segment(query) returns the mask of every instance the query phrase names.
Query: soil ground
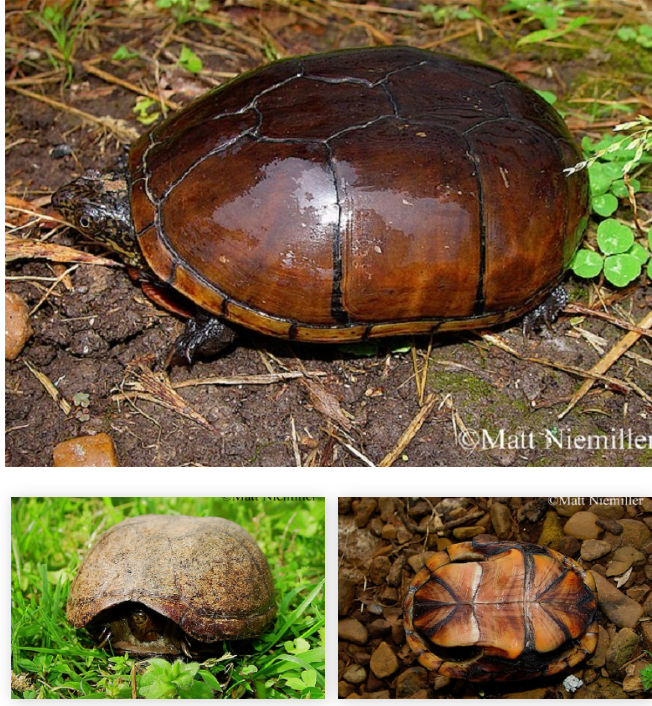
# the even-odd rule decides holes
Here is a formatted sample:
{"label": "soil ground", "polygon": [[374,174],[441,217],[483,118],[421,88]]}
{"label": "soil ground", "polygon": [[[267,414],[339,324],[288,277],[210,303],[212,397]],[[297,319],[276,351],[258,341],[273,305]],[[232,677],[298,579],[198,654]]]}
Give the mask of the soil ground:
{"label": "soil ground", "polygon": [[[394,450],[387,464],[415,466],[628,466],[651,465],[652,451],[610,441],[612,434],[650,435],[651,408],[633,389],[652,390],[649,341],[638,341],[630,351],[640,357],[622,357],[607,373],[612,378],[633,383],[628,389],[601,381],[561,421],[557,418],[583,380],[558,366],[590,369],[626,331],[593,317],[573,321],[566,315],[542,335],[523,339],[518,325],[495,332],[520,358],[474,333],[437,337],[432,343],[423,396],[416,390],[415,363],[421,372],[430,348],[428,339],[386,340],[369,357],[326,346],[299,346],[246,333],[220,358],[171,367],[170,382],[309,371],[323,375],[263,384],[194,384],[178,389],[185,403],[204,419],[199,422],[146,399],[120,400],[140,366],[159,368],[184,324],[149,301],[123,269],[82,264],[58,284],[32,318],[34,334],[19,358],[6,366],[6,463],[11,466],[48,466],[56,443],[80,435],[107,431],[114,439],[122,465],[139,466],[351,465],[378,464]],[[115,81],[122,79],[183,104],[225,78],[262,64],[270,54],[286,56],[382,42],[378,33],[392,41],[422,46],[436,43],[442,50],[484,60],[513,71],[536,88],[556,91],[562,102],[577,90],[577,79],[599,64],[601,80],[609,80],[609,65],[595,41],[559,57],[542,49],[514,51],[514,43],[485,28],[480,42],[473,27],[462,39],[454,39],[456,26],[435,27],[409,13],[417,12],[411,3],[395,3],[398,14],[361,12],[357,6],[287,6],[277,3],[221,6],[210,15],[219,25],[195,22],[180,24],[149,2],[141,14],[127,14],[114,3],[100,4],[77,44],[69,83],[63,70],[48,80],[50,39],[23,4],[8,7],[8,82],[95,116],[107,117],[135,133],[146,130],[134,117],[135,94]],[[6,191],[36,205],[43,205],[51,192],[87,168],[107,170],[124,154],[124,140],[63,110],[10,89],[7,93]],[[8,264],[8,288],[34,307],[65,266],[23,259]],[[640,321],[652,306],[650,289],[638,282],[623,292],[603,291],[610,299],[609,311],[631,323]],[[192,48],[205,62],[198,78],[176,65],[182,43]],[[47,377],[73,408],[66,415],[26,364]],[[572,301],[595,304],[595,287],[571,280]],[[93,246],[78,244],[71,229],[57,229],[53,241],[105,255]],[[121,44],[140,53],[141,59],[110,61]],[[421,427],[410,426],[430,393],[436,395]],[[91,58],[110,75],[108,79],[93,75],[83,63]],[[571,112],[577,135],[591,132],[589,124]],[[644,194],[639,201],[642,218],[649,217],[650,198]],[[41,238],[48,230],[35,226],[18,234]],[[516,31],[495,13],[496,27]],[[410,442],[396,446],[407,429]]]}

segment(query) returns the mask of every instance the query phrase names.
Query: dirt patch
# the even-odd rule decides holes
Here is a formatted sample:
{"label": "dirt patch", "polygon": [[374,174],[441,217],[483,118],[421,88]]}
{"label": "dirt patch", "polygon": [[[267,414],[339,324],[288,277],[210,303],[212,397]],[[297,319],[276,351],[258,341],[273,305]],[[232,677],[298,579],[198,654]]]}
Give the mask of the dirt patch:
{"label": "dirt patch", "polygon": [[[384,340],[372,357],[357,356],[336,347],[293,345],[245,333],[221,358],[174,366],[169,375],[173,384],[193,379],[308,371],[319,372],[317,396],[301,378],[262,385],[203,385],[179,389],[183,399],[215,428],[211,431],[168,409],[142,399],[132,402],[119,399],[134,360],[152,366],[162,364],[183,322],[152,304],[121,268],[80,266],[52,293],[33,317],[34,335],[18,359],[6,364],[7,465],[43,466],[52,464],[52,450],[58,442],[79,435],[106,431],[114,438],[123,466],[234,465],[287,466],[297,463],[340,466],[378,463],[395,449],[395,465],[434,466],[539,465],[648,465],[651,452],[607,439],[614,433],[649,434],[650,409],[641,397],[614,383],[601,382],[560,422],[558,415],[582,381],[577,375],[512,355],[470,333],[434,339],[423,396],[415,383],[415,358],[420,378],[428,350],[428,340]],[[101,54],[109,57],[121,43],[136,47],[146,58],[161,51],[164,66],[158,86],[148,86],[182,103],[228,76],[263,63],[263,43],[255,50],[242,36],[268,37],[247,7],[226,9],[235,28],[230,34],[193,23],[177,28],[201,56],[205,69],[198,80],[175,65],[181,42],[160,43],[174,29],[167,16],[150,13],[129,25],[112,9],[102,8],[101,16],[92,26],[95,49],[82,41],[76,53],[72,83],[44,81],[30,88],[96,116],[108,116],[141,133],[145,128],[134,119],[134,93],[85,71],[82,62]],[[124,146],[108,133],[31,98],[8,91],[7,120],[10,148],[6,156],[7,192],[36,202],[88,167],[105,171],[124,155]],[[587,319],[575,328],[565,316],[550,333],[524,340],[517,327],[497,332],[521,356],[589,370],[601,355],[582,333],[587,329],[601,350],[607,350],[624,332],[601,320]],[[289,55],[367,44],[368,37],[349,26],[342,41],[335,26],[312,21],[299,13],[281,10],[264,15],[278,44]],[[54,269],[41,261],[18,261],[8,265],[9,289],[22,295],[31,308],[41,299]],[[651,369],[635,358],[622,358],[607,374],[649,391],[652,387]],[[21,51],[9,65],[10,79],[43,75],[48,61],[42,48]],[[652,305],[652,294],[640,286],[625,293],[620,305],[631,321],[640,321]],[[112,74],[137,85],[153,75],[142,61],[106,63]],[[412,28],[416,44],[429,36],[408,14],[381,18],[387,36]],[[47,47],[47,37],[22,15],[12,15],[11,35]],[[48,378],[74,407],[65,415],[27,366],[27,362]],[[431,392],[437,401],[404,448],[395,447]],[[72,232],[60,231],[54,237],[58,243],[76,245]],[[496,61],[508,56],[504,46],[490,45]],[[646,357],[650,346],[639,341],[631,352]],[[83,415],[73,401],[86,394],[89,402]],[[584,285],[574,285],[574,302],[586,297]],[[445,49],[469,54],[462,44],[452,44]],[[536,78],[538,88],[551,80]]]}

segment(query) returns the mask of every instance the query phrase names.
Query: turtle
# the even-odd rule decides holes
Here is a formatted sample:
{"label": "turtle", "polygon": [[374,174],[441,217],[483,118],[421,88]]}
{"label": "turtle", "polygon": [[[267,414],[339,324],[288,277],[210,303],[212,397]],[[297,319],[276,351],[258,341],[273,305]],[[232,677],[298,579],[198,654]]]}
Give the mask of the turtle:
{"label": "turtle", "polygon": [[529,543],[508,541],[484,542],[473,540],[451,545],[430,557],[411,583],[404,602],[404,625],[407,642],[423,667],[440,675],[477,682],[519,680],[555,674],[576,665],[595,650],[598,636],[597,595],[594,578],[576,562],[549,548]]}
{"label": "turtle", "polygon": [[103,533],[85,557],[73,582],[66,608],[67,619],[76,628],[87,628],[101,647],[110,647],[118,654],[195,657],[204,652],[216,652],[220,641],[252,639],[264,632],[273,621],[276,611],[273,583],[268,561],[250,534],[238,524],[223,518],[162,515],[141,515],[121,521]]}
{"label": "turtle", "polygon": [[190,318],[174,349],[190,362],[196,352],[216,354],[234,341],[242,327],[269,336],[311,343],[349,343],[386,336],[464,330],[504,323],[523,316],[526,332],[551,323],[569,299],[560,284],[587,226],[588,182],[585,171],[572,169],[582,157],[559,113],[532,89],[502,70],[470,60],[404,46],[344,50],[281,60],[251,71],[208,92],[143,134],[130,149],[128,166],[109,173],[89,172],[56,191],[51,202],[78,231],[118,254],[155,300]]}

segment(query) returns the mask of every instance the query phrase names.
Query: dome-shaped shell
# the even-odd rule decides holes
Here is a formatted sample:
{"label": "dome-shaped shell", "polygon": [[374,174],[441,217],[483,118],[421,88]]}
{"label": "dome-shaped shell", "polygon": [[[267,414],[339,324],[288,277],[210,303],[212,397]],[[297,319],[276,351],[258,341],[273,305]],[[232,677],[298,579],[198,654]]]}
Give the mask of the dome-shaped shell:
{"label": "dome-shaped shell", "polygon": [[566,177],[562,171],[581,159],[559,114],[532,90],[504,72],[476,63],[405,46],[344,51],[281,61],[252,72],[209,92],[138,139],[131,151],[132,214],[141,249],[155,273],[205,309],[228,320],[271,335],[314,341],[356,340],[367,337],[476,327],[517,317],[539,304],[560,281],[584,232],[587,208],[587,179],[585,171]]}
{"label": "dome-shaped shell", "polygon": [[481,543],[473,541],[453,545],[433,555],[411,583],[404,605],[404,619],[407,641],[422,665],[442,675],[478,681],[521,679],[555,673],[574,666],[594,650],[597,643],[597,597],[594,580],[579,564],[551,549],[527,543],[509,542]]}
{"label": "dome-shaped shell", "polygon": [[87,626],[104,611],[125,602],[141,603],[173,621],[188,635],[205,643],[218,640],[251,638],[260,634],[272,620],[276,611],[272,578],[267,560],[251,535],[238,524],[221,518],[159,515],[144,515],[122,521],[105,532],[93,546],[83,561],[73,582],[66,610],[68,620],[77,628]]}

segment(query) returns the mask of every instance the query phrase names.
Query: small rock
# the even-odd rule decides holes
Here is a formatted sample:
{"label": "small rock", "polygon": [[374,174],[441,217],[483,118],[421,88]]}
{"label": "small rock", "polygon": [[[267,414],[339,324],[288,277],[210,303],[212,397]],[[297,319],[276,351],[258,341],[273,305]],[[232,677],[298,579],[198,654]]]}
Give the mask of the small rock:
{"label": "small rock", "polygon": [[396,698],[408,698],[415,694],[420,690],[428,687],[428,673],[426,669],[419,666],[415,666],[407,669],[400,674],[396,681]]}
{"label": "small rock", "polygon": [[647,621],[642,623],[642,632],[645,649],[652,652],[652,621]]}
{"label": "small rock", "polygon": [[359,645],[364,645],[368,642],[369,634],[367,628],[355,619],[350,618],[339,621],[338,626],[338,638],[341,640]]}
{"label": "small rock", "polygon": [[381,536],[384,525],[382,521],[379,517],[375,517],[371,519],[368,525],[369,530],[374,536],[379,537]]}
{"label": "small rock", "polygon": [[578,556],[580,552],[580,544],[578,540],[573,537],[564,536],[560,541],[557,547],[557,551],[569,557],[574,558]]}
{"label": "small rock", "polygon": [[391,605],[395,604],[398,600],[398,589],[390,586],[385,586],[380,595],[380,600],[383,605]]}
{"label": "small rock", "polygon": [[83,436],[67,440],[56,445],[53,451],[54,467],[118,467],[119,463],[114,443],[110,436],[104,433],[100,433],[93,436]]}
{"label": "small rock", "polygon": [[450,539],[445,537],[437,537],[437,539],[436,546],[438,551],[441,551],[448,547],[452,545],[452,543]]}
{"label": "small rock", "polygon": [[582,542],[580,555],[583,560],[589,562],[593,562],[609,553],[611,550],[611,546],[607,541],[591,539]]}
{"label": "small rock", "polygon": [[603,627],[599,625],[598,630],[598,642],[595,651],[587,661],[586,664],[590,667],[596,669],[601,669],[605,665],[607,649],[608,649],[610,640],[607,630]]}
{"label": "small rock", "polygon": [[417,518],[421,517],[425,515],[429,515],[433,512],[430,504],[425,501],[418,501],[416,504],[409,508],[407,513],[409,517],[413,517]]}
{"label": "small rock", "polygon": [[640,674],[647,664],[645,661],[640,661],[629,665],[625,669],[625,677],[623,681],[623,689],[626,693],[635,695],[638,694],[643,694],[644,689],[642,680]]}
{"label": "small rock", "polygon": [[556,498],[557,502],[554,504],[555,510],[559,516],[568,518],[577,513],[586,509],[586,505],[583,498],[573,497],[565,497],[561,498]]}
{"label": "small rock", "polygon": [[373,652],[370,663],[370,667],[374,674],[380,679],[387,677],[394,673],[399,668],[398,660],[393,650],[386,642],[382,642],[377,649]]}
{"label": "small rock", "polygon": [[452,519],[450,514],[460,509],[466,509],[472,502],[466,498],[445,498],[435,506],[435,510],[439,515],[444,516],[448,519]]}
{"label": "small rock", "polygon": [[451,677],[440,676],[436,676],[433,683],[433,687],[435,691],[437,691],[449,685],[451,681]]}
{"label": "small rock", "polygon": [[640,640],[639,636],[631,628],[623,628],[618,632],[608,648],[606,656],[606,668],[610,676],[614,679],[620,678],[620,670],[622,666],[630,660]]}
{"label": "small rock", "polygon": [[644,546],[645,546],[652,536],[652,532],[644,523],[637,520],[629,519],[624,519],[619,522],[623,527],[623,532],[621,536],[623,546],[633,547],[640,550]]}
{"label": "small rock", "polygon": [[644,604],[643,605],[643,609],[646,616],[652,617],[652,592],[646,599]]}
{"label": "small rock", "polygon": [[429,689],[419,689],[419,690],[407,698],[410,699],[431,699],[432,695]]}
{"label": "small rock", "polygon": [[649,586],[645,584],[633,586],[626,591],[626,593],[630,598],[638,603],[642,603],[650,590]]}
{"label": "small rock", "polygon": [[390,517],[394,516],[395,510],[395,502],[393,497],[382,497],[378,499],[378,505],[380,512],[380,517],[384,522],[388,522]]}
{"label": "small rock", "polygon": [[15,360],[23,349],[26,343],[33,334],[33,330],[29,316],[29,310],[25,302],[18,294],[11,292],[5,292],[5,356],[6,360]]}
{"label": "small rock", "polygon": [[397,532],[396,539],[398,544],[404,544],[410,541],[412,537],[412,533],[408,531],[402,523],[397,528]]}
{"label": "small rock", "polygon": [[380,585],[384,584],[391,567],[391,560],[386,556],[376,556],[372,561],[369,572],[369,578],[372,583],[376,585]]}
{"label": "small rock", "polygon": [[344,681],[338,681],[338,697],[344,699],[345,699],[351,694],[355,691],[355,688],[350,684]]}
{"label": "small rock", "polygon": [[343,515],[347,514],[351,511],[352,503],[353,498],[347,497],[338,497],[338,514]]}
{"label": "small rock", "polygon": [[558,514],[554,511],[550,511],[546,513],[538,543],[543,546],[547,547],[556,548],[561,540],[564,536],[564,530],[562,527]]}
{"label": "small rock", "polygon": [[578,539],[597,539],[602,530],[596,524],[597,516],[591,512],[582,511],[573,515],[567,522],[564,527],[564,533]]}
{"label": "small rock", "polygon": [[395,560],[390,569],[390,571],[387,577],[387,582],[389,586],[397,587],[401,585],[402,576],[404,563],[404,556],[402,555]]}
{"label": "small rock", "polygon": [[599,607],[605,614],[609,620],[619,627],[634,628],[643,614],[643,607],[628,597],[618,589],[608,580],[595,571],[591,571],[596,583]]}
{"label": "small rock", "polygon": [[359,684],[365,681],[367,677],[366,669],[363,666],[355,664],[351,664],[346,670],[343,674],[343,679],[352,684]]}
{"label": "small rock", "polygon": [[377,504],[376,500],[374,498],[366,497],[360,500],[355,511],[355,521],[358,528],[366,527],[370,519],[372,514],[376,508]]}
{"label": "small rock", "polygon": [[484,532],[484,528],[481,526],[473,526],[471,527],[460,527],[453,529],[453,536],[458,540],[466,540]]}
{"label": "small rock", "polygon": [[392,542],[396,539],[397,533],[396,527],[390,523],[384,525],[381,534],[382,538],[388,541]]}
{"label": "small rock", "polygon": [[603,498],[603,502],[591,505],[589,511],[603,519],[618,520],[625,516],[625,508],[620,503],[620,498]]}
{"label": "small rock", "polygon": [[370,699],[390,699],[390,694],[389,690],[383,690],[371,693],[366,693],[359,698]]}
{"label": "small rock", "polygon": [[502,698],[509,699],[544,699],[548,691],[547,687],[541,687],[533,689],[517,692],[513,692],[504,694]]}
{"label": "small rock", "polygon": [[628,698],[622,688],[607,678],[600,678],[584,688],[575,695],[575,698],[588,699],[624,699]]}
{"label": "small rock", "polygon": [[590,684],[598,678],[598,673],[592,669],[588,669],[584,671],[583,677],[585,684]]}
{"label": "small rock", "polygon": [[615,535],[620,535],[623,531],[623,526],[618,522],[614,520],[603,519],[599,519],[596,524],[607,532],[609,532]]}
{"label": "small rock", "polygon": [[474,536],[473,540],[477,543],[494,543],[498,541],[498,537],[494,535],[488,534],[482,534]]}
{"label": "small rock", "polygon": [[652,580],[652,565],[647,565],[644,570],[644,574],[645,576],[648,580]]}
{"label": "small rock", "polygon": [[391,631],[392,626],[387,620],[380,618],[371,622],[368,626],[368,631],[372,638],[383,637],[387,636]]}
{"label": "small rock", "polygon": [[507,506],[501,503],[494,502],[490,509],[490,518],[495,534],[502,539],[507,539],[510,535],[512,522],[510,510]]}
{"label": "small rock", "polygon": [[528,501],[517,511],[517,518],[520,523],[524,519],[532,523],[538,522],[544,514],[549,506],[547,500],[543,499],[538,499],[536,500]]}
{"label": "small rock", "polygon": [[425,564],[425,554],[420,552],[408,558],[408,563],[414,572],[418,573]]}
{"label": "small rock", "polygon": [[643,497],[641,501],[640,507],[643,512],[648,513],[652,513],[652,498],[647,497]]}
{"label": "small rock", "polygon": [[341,576],[338,578],[338,613],[340,616],[344,616],[348,614],[352,606],[355,595],[356,582],[351,579]]}
{"label": "small rock", "polygon": [[362,666],[366,666],[370,663],[371,655],[364,650],[360,650],[355,652],[353,658],[354,656],[354,661],[358,664]]}
{"label": "small rock", "polygon": [[624,573],[632,566],[640,566],[644,564],[646,560],[644,554],[638,550],[630,546],[623,546],[615,551],[613,558],[607,567],[606,573],[606,577],[619,576]]}
{"label": "small rock", "polygon": [[611,532],[605,532],[602,538],[602,541],[605,541],[610,544],[612,551],[618,548],[622,545],[622,541],[620,536],[612,534]]}

